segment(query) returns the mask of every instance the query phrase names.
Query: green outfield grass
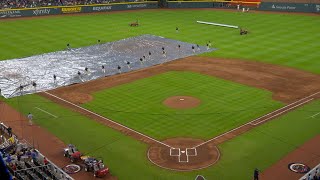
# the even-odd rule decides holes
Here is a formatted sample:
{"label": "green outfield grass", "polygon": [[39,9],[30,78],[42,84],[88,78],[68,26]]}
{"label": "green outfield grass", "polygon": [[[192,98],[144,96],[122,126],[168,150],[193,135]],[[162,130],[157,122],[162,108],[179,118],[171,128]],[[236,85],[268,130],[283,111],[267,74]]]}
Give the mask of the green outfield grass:
{"label": "green outfield grass", "polygon": [[[211,53],[205,54],[205,56],[236,58],[261,61],[293,67],[316,73],[320,73],[320,52],[319,54],[320,44],[317,39],[320,39],[320,18],[317,16],[312,16],[281,14],[244,13],[201,10],[149,10],[145,11],[136,11],[121,13],[78,16],[72,17],[68,16],[50,17],[26,20],[20,20],[0,21],[0,49],[4,49],[1,53],[0,59],[9,59],[27,56],[65,49],[67,43],[70,43],[72,47],[78,47],[90,45],[96,43],[98,38],[104,41],[112,41],[143,34],[152,34],[203,45],[210,39],[219,50]],[[201,25],[194,22],[197,20],[215,22],[241,26],[249,30],[250,34],[247,36],[240,36],[238,30],[229,28],[218,27],[207,25]],[[129,27],[128,24],[138,19],[141,24],[141,27]],[[179,33],[174,32],[176,27],[180,29]]]}
{"label": "green outfield grass", "polygon": [[[281,107],[282,103],[272,100],[272,93],[268,91],[258,89],[220,79],[210,76],[192,72],[177,72],[173,71],[151,77],[138,80],[133,82],[97,92],[93,94],[94,100],[83,105],[85,107],[104,116],[157,139],[164,139],[172,137],[191,137],[204,139],[208,139],[236,127],[265,114]],[[166,106],[161,102],[172,96],[190,96],[195,97],[201,100],[201,104],[197,107],[191,109],[181,110],[173,109]]]}
{"label": "green outfield grass", "polygon": [[[279,160],[288,153],[309,139],[320,133],[320,116],[309,118],[320,111],[320,101],[313,102],[297,110],[258,127],[219,146],[222,156],[217,164],[204,170],[189,172],[175,172],[159,168],[151,164],[146,158],[147,145],[80,115],[37,95],[28,95],[26,96],[5,100],[11,105],[26,115],[29,112],[33,113],[35,122],[48,130],[66,143],[72,143],[77,144],[81,151],[95,156],[99,156],[103,158],[110,168],[112,173],[120,179],[139,179],[148,180],[152,179],[171,180],[192,180],[198,174],[203,174],[208,179],[230,180],[231,179],[250,179],[252,174],[252,170],[257,167],[263,170]],[[34,108],[39,106],[43,109],[59,117],[57,119]]]}

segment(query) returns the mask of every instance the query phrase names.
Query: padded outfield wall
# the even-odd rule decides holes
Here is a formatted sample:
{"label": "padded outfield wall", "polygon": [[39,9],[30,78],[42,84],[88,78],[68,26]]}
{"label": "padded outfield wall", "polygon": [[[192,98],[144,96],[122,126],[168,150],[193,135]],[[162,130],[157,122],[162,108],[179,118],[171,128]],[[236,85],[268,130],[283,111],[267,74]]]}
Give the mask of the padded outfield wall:
{"label": "padded outfield wall", "polygon": [[256,9],[257,5],[257,2],[249,2],[245,1],[238,3],[230,1],[168,1],[168,8],[218,8],[231,9],[235,9],[237,4],[241,4],[241,7],[250,7],[250,9]]}
{"label": "padded outfield wall", "polygon": [[320,13],[320,0],[263,0],[260,5],[260,6],[259,10],[270,11],[290,12],[299,12],[316,13]]}
{"label": "padded outfield wall", "polygon": [[69,14],[76,13],[85,13],[102,12],[115,11],[126,10],[147,9],[153,9],[158,8],[158,2],[139,2],[135,3],[124,3],[108,4],[88,5],[70,6],[66,6],[44,7],[35,8],[15,9],[10,9],[0,10],[0,19],[5,18],[26,17],[36,16],[53,15]]}

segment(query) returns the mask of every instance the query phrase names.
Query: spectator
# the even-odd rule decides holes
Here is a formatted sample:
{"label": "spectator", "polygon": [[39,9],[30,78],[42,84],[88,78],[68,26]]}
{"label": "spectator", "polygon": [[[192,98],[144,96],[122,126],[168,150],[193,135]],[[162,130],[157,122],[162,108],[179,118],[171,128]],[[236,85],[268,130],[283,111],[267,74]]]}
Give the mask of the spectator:
{"label": "spectator", "polygon": [[38,152],[37,154],[36,150],[33,149],[31,153],[31,157],[33,162],[36,162],[38,157]]}
{"label": "spectator", "polygon": [[27,117],[29,121],[29,125],[33,125],[33,120],[32,122],[33,118],[33,116],[30,112]]}
{"label": "spectator", "polygon": [[11,138],[12,136],[12,128],[9,126],[7,129],[8,134]]}
{"label": "spectator", "polygon": [[45,156],[43,159],[44,165],[47,165],[49,162],[46,158]]}

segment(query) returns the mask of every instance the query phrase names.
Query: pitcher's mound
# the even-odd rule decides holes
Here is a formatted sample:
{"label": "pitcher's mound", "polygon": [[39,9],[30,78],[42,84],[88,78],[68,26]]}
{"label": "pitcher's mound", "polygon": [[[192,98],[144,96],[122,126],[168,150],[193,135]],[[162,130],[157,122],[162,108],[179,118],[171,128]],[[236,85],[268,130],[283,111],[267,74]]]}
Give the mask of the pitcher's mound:
{"label": "pitcher's mound", "polygon": [[168,98],[163,101],[163,104],[171,108],[180,109],[187,109],[197,107],[201,102],[200,100],[194,97],[188,96],[173,96]]}
{"label": "pitcher's mound", "polygon": [[163,168],[172,170],[183,171],[189,171],[201,169],[208,167],[212,165],[218,161],[220,157],[219,149],[211,143],[206,144],[196,147],[198,145],[205,141],[199,139],[185,138],[174,138],[163,141],[166,144],[172,147],[172,148],[160,144],[156,144],[151,146],[148,151],[148,157],[151,162],[156,165]]}

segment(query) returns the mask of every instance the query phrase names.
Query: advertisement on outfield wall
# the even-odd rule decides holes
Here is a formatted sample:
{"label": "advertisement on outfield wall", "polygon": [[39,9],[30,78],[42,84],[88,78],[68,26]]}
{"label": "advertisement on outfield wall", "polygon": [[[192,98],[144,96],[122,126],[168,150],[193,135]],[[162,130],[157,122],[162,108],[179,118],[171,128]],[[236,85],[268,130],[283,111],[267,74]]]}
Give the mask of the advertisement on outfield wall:
{"label": "advertisement on outfield wall", "polygon": [[61,11],[63,14],[70,13],[80,13],[82,9],[82,7],[77,6],[75,7],[63,7],[62,6]]}
{"label": "advertisement on outfield wall", "polygon": [[117,4],[100,5],[90,6],[75,6],[53,7],[37,8],[23,9],[19,9],[15,10],[11,9],[5,10],[0,10],[0,18],[5,18],[24,17],[36,16],[51,15],[65,14],[76,13],[81,13],[102,12],[112,11],[123,10],[145,9],[153,9],[158,8],[158,3],[156,2],[152,2],[148,3],[144,2],[145,3],[139,3]]}
{"label": "advertisement on outfield wall", "polygon": [[58,8],[40,8],[36,9],[30,9],[12,10],[4,10],[0,11],[0,18],[6,18],[23,17],[37,16],[50,15],[55,15],[60,14],[60,9]]}
{"label": "advertisement on outfield wall", "polygon": [[19,10],[8,10],[6,11],[0,11],[0,18],[8,18],[17,17],[21,17],[22,15],[21,11]]}
{"label": "advertisement on outfield wall", "polygon": [[190,2],[192,1],[186,2],[182,2],[178,1],[180,2],[168,2],[168,7],[171,8],[212,8],[214,7],[214,3],[212,2]]}
{"label": "advertisement on outfield wall", "polygon": [[286,3],[268,2],[262,2],[260,5],[259,9],[261,10],[274,11],[293,12],[320,12],[320,5],[318,4],[300,3]]}
{"label": "advertisement on outfield wall", "polygon": [[128,4],[127,7],[127,9],[133,9],[142,8],[146,8],[147,6],[147,4]]}
{"label": "advertisement on outfield wall", "polygon": [[[180,2],[169,1],[171,2],[168,2],[168,7],[171,8],[224,8],[224,9],[228,8],[232,8],[229,4],[228,2],[196,2],[192,1],[182,2],[178,1]],[[251,7],[251,9],[256,9],[255,7]]]}
{"label": "advertisement on outfield wall", "polygon": [[320,13],[320,4],[315,4],[315,12],[316,12]]}
{"label": "advertisement on outfield wall", "polygon": [[56,14],[58,13],[58,9],[56,8],[41,8],[43,9],[39,9],[33,10],[33,14],[34,16],[49,15],[52,13],[54,12],[52,11],[56,11],[55,15]]}
{"label": "advertisement on outfield wall", "polygon": [[93,12],[98,12],[111,11],[112,10],[112,6],[96,6],[92,7],[92,9]]}
{"label": "advertisement on outfield wall", "polygon": [[105,5],[93,6],[89,6],[83,7],[82,13],[83,12],[87,13],[94,12],[105,12],[109,11],[126,10],[141,9],[145,9],[158,8],[158,3],[140,3],[138,4],[121,4]]}

